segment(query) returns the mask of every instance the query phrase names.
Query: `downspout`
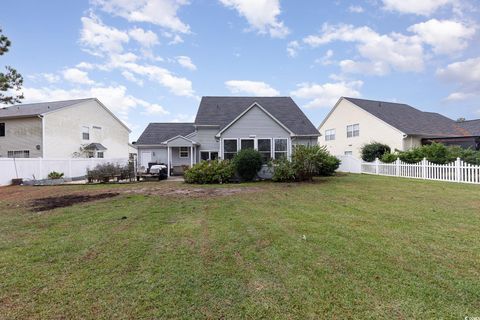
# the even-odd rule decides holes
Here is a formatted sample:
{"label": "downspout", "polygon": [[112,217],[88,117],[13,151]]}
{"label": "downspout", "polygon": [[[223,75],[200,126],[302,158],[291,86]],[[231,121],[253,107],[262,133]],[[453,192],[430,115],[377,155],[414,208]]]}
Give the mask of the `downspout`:
{"label": "downspout", "polygon": [[46,157],[45,156],[45,124],[44,117],[43,115],[39,115],[37,116],[41,119],[42,125],[42,146],[41,144],[42,158]]}

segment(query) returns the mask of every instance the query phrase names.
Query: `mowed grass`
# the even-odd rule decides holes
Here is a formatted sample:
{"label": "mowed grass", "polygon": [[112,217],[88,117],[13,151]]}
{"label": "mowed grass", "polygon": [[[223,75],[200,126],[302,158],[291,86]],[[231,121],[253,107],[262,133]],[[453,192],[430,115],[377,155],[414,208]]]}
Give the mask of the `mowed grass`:
{"label": "mowed grass", "polygon": [[[133,319],[260,319],[352,319],[375,318],[403,319],[420,318],[462,319],[466,316],[480,316],[480,187],[476,186],[361,175],[344,175],[302,184],[255,183],[221,187],[255,189],[225,197],[202,197],[123,194],[115,198],[39,213],[0,200],[0,318]],[[80,186],[74,190],[99,190],[113,186]],[[141,189],[166,183],[136,184]],[[179,188],[193,188],[179,183]]]}

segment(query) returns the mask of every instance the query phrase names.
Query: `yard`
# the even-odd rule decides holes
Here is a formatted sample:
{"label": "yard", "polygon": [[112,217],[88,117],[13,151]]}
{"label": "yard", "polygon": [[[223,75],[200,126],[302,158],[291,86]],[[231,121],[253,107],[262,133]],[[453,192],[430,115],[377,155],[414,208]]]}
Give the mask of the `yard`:
{"label": "yard", "polygon": [[[69,186],[55,187],[0,187],[0,318],[67,318],[143,318],[226,319],[247,318],[284,319],[349,318],[445,318],[462,319],[466,316],[480,316],[480,186],[476,186],[361,175],[344,175],[337,177],[317,179],[314,183],[296,184],[262,183],[199,187],[170,182],[157,182],[127,185]],[[46,196],[58,199],[40,200]]]}

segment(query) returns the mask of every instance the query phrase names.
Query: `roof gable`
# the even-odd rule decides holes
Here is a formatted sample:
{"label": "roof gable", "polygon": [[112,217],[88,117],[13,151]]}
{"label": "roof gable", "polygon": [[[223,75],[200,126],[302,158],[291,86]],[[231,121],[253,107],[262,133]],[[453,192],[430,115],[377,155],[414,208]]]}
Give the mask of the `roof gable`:
{"label": "roof gable", "polygon": [[202,97],[195,121],[195,125],[218,125],[220,131],[230,124],[248,109],[256,102],[270,115],[295,135],[319,135],[318,131],[315,127],[290,97]]}
{"label": "roof gable", "polygon": [[137,140],[136,145],[159,145],[172,138],[179,136],[187,136],[195,131],[194,123],[150,123]]}

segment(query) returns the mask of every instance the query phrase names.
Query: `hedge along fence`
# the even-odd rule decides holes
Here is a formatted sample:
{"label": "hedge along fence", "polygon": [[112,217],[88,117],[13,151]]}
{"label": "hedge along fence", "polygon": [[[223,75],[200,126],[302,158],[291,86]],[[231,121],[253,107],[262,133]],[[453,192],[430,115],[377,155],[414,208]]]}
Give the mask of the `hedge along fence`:
{"label": "hedge along fence", "polygon": [[417,163],[407,163],[399,159],[390,163],[384,163],[377,158],[374,162],[362,162],[361,169],[362,173],[379,175],[411,178],[452,182],[463,183],[480,184],[480,165],[472,165],[458,158],[453,162],[446,164],[436,164],[429,161],[425,158],[421,161]]}

